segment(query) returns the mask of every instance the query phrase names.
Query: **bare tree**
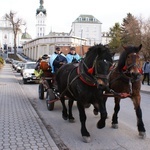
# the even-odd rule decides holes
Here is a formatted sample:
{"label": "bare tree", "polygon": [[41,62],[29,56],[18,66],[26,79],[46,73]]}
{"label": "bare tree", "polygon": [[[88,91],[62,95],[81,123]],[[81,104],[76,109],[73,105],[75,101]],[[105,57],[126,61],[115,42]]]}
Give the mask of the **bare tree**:
{"label": "bare tree", "polygon": [[11,23],[13,29],[14,37],[14,54],[16,58],[17,50],[17,43],[16,45],[17,35],[20,30],[21,32],[21,26],[26,25],[26,23],[22,20],[24,19],[16,18],[16,13],[12,11],[11,10],[9,14],[5,14],[5,19]]}
{"label": "bare tree", "polygon": [[145,60],[150,59],[150,18],[148,18],[148,19],[142,22],[142,30],[141,28],[142,32],[142,37],[141,38],[143,46],[142,51],[144,59]]}

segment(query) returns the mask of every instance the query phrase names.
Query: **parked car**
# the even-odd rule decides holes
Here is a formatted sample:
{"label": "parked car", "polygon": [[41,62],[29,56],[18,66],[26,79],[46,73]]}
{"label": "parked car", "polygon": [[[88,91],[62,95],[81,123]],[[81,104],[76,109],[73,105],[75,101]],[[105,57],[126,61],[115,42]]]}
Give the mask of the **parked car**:
{"label": "parked car", "polygon": [[11,58],[7,58],[6,57],[5,62],[11,64],[12,63],[12,59]]}
{"label": "parked car", "polygon": [[22,61],[14,60],[13,59],[12,66],[16,71],[17,64]]}
{"label": "parked car", "polygon": [[16,67],[16,71],[19,72],[20,72],[23,67],[24,67],[24,63],[23,62],[19,62]]}
{"label": "parked car", "polygon": [[35,75],[34,71],[36,66],[36,62],[27,62],[26,64],[25,62],[22,72],[23,83],[26,84],[28,82],[35,82],[39,80]]}

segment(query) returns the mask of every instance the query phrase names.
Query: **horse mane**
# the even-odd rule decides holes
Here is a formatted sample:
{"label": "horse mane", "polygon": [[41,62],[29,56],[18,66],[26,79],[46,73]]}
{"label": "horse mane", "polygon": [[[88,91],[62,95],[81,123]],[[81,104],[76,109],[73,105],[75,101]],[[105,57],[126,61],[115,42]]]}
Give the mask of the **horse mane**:
{"label": "horse mane", "polygon": [[98,45],[91,46],[88,50],[86,54],[86,57],[89,62],[89,57],[93,56],[94,60],[96,56],[99,55],[100,58],[102,58],[106,59],[111,62],[112,62],[112,53],[111,55],[109,48],[107,46],[100,44],[96,44]]}
{"label": "horse mane", "polygon": [[132,53],[138,53],[140,49],[139,47],[131,46],[126,46],[128,47],[123,47],[124,49],[120,55],[118,63],[118,69],[121,73],[123,67],[125,66],[125,62],[127,58],[128,55]]}

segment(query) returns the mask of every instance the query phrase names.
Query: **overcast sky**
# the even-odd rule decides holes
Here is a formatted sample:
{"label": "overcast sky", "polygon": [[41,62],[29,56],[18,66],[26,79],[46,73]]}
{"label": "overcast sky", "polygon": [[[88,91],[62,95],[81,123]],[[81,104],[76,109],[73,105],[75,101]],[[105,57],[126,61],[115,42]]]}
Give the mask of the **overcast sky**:
{"label": "overcast sky", "polygon": [[[125,18],[129,12],[136,17],[142,16],[144,19],[148,19],[150,16],[150,4],[149,0],[96,0],[44,0],[44,4],[43,5],[47,12],[47,29],[46,34],[48,34],[51,30],[54,32],[69,32],[71,28],[72,22],[75,21],[78,16],[82,14],[92,15],[99,20],[102,24],[102,32],[106,32],[109,31],[109,28],[115,26],[113,25],[117,22],[122,23],[123,18]],[[10,12],[10,10],[17,12],[18,17],[19,17],[25,20],[27,24],[27,31],[32,37],[33,38],[35,37],[36,9],[39,8],[40,4],[40,0],[0,0],[0,17]]]}

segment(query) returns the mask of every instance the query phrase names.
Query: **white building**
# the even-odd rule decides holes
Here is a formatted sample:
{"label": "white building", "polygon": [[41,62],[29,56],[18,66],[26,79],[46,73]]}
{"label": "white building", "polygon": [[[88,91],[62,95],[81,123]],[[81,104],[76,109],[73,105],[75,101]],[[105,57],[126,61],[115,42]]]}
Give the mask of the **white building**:
{"label": "white building", "polygon": [[[56,45],[57,46],[61,47],[61,48],[64,54],[69,52],[69,48],[70,46],[74,46],[80,48],[81,39],[78,37],[71,36],[67,33],[59,33],[51,32],[49,35],[42,37],[37,38],[29,41],[24,44],[23,49],[23,53],[27,56],[33,60],[36,60],[44,54],[48,54],[50,55],[54,53]],[[86,39],[82,39],[83,46],[86,42]]]}
{"label": "white building", "polygon": [[87,41],[86,45],[92,46],[92,45],[101,43],[102,39],[101,38],[101,25],[102,23],[97,19],[93,16],[91,15],[80,15],[72,24],[70,35],[73,36],[79,37],[87,39]]}
{"label": "white building", "polygon": [[38,9],[36,11],[36,37],[41,37],[45,36],[46,28],[46,9],[44,9],[43,4],[44,3],[43,0],[40,0],[40,5]]}
{"label": "white building", "polygon": [[104,45],[106,45],[110,43],[111,39],[111,35],[107,32],[102,32],[102,42],[100,42]]}
{"label": "white building", "polygon": [[[14,38],[13,29],[10,22],[5,19],[5,17],[1,17],[0,20],[0,48],[3,48],[1,49],[11,51],[13,50],[14,42]],[[16,40],[17,47],[20,46],[20,41],[22,34],[21,32],[18,32],[17,37],[17,42]]]}

